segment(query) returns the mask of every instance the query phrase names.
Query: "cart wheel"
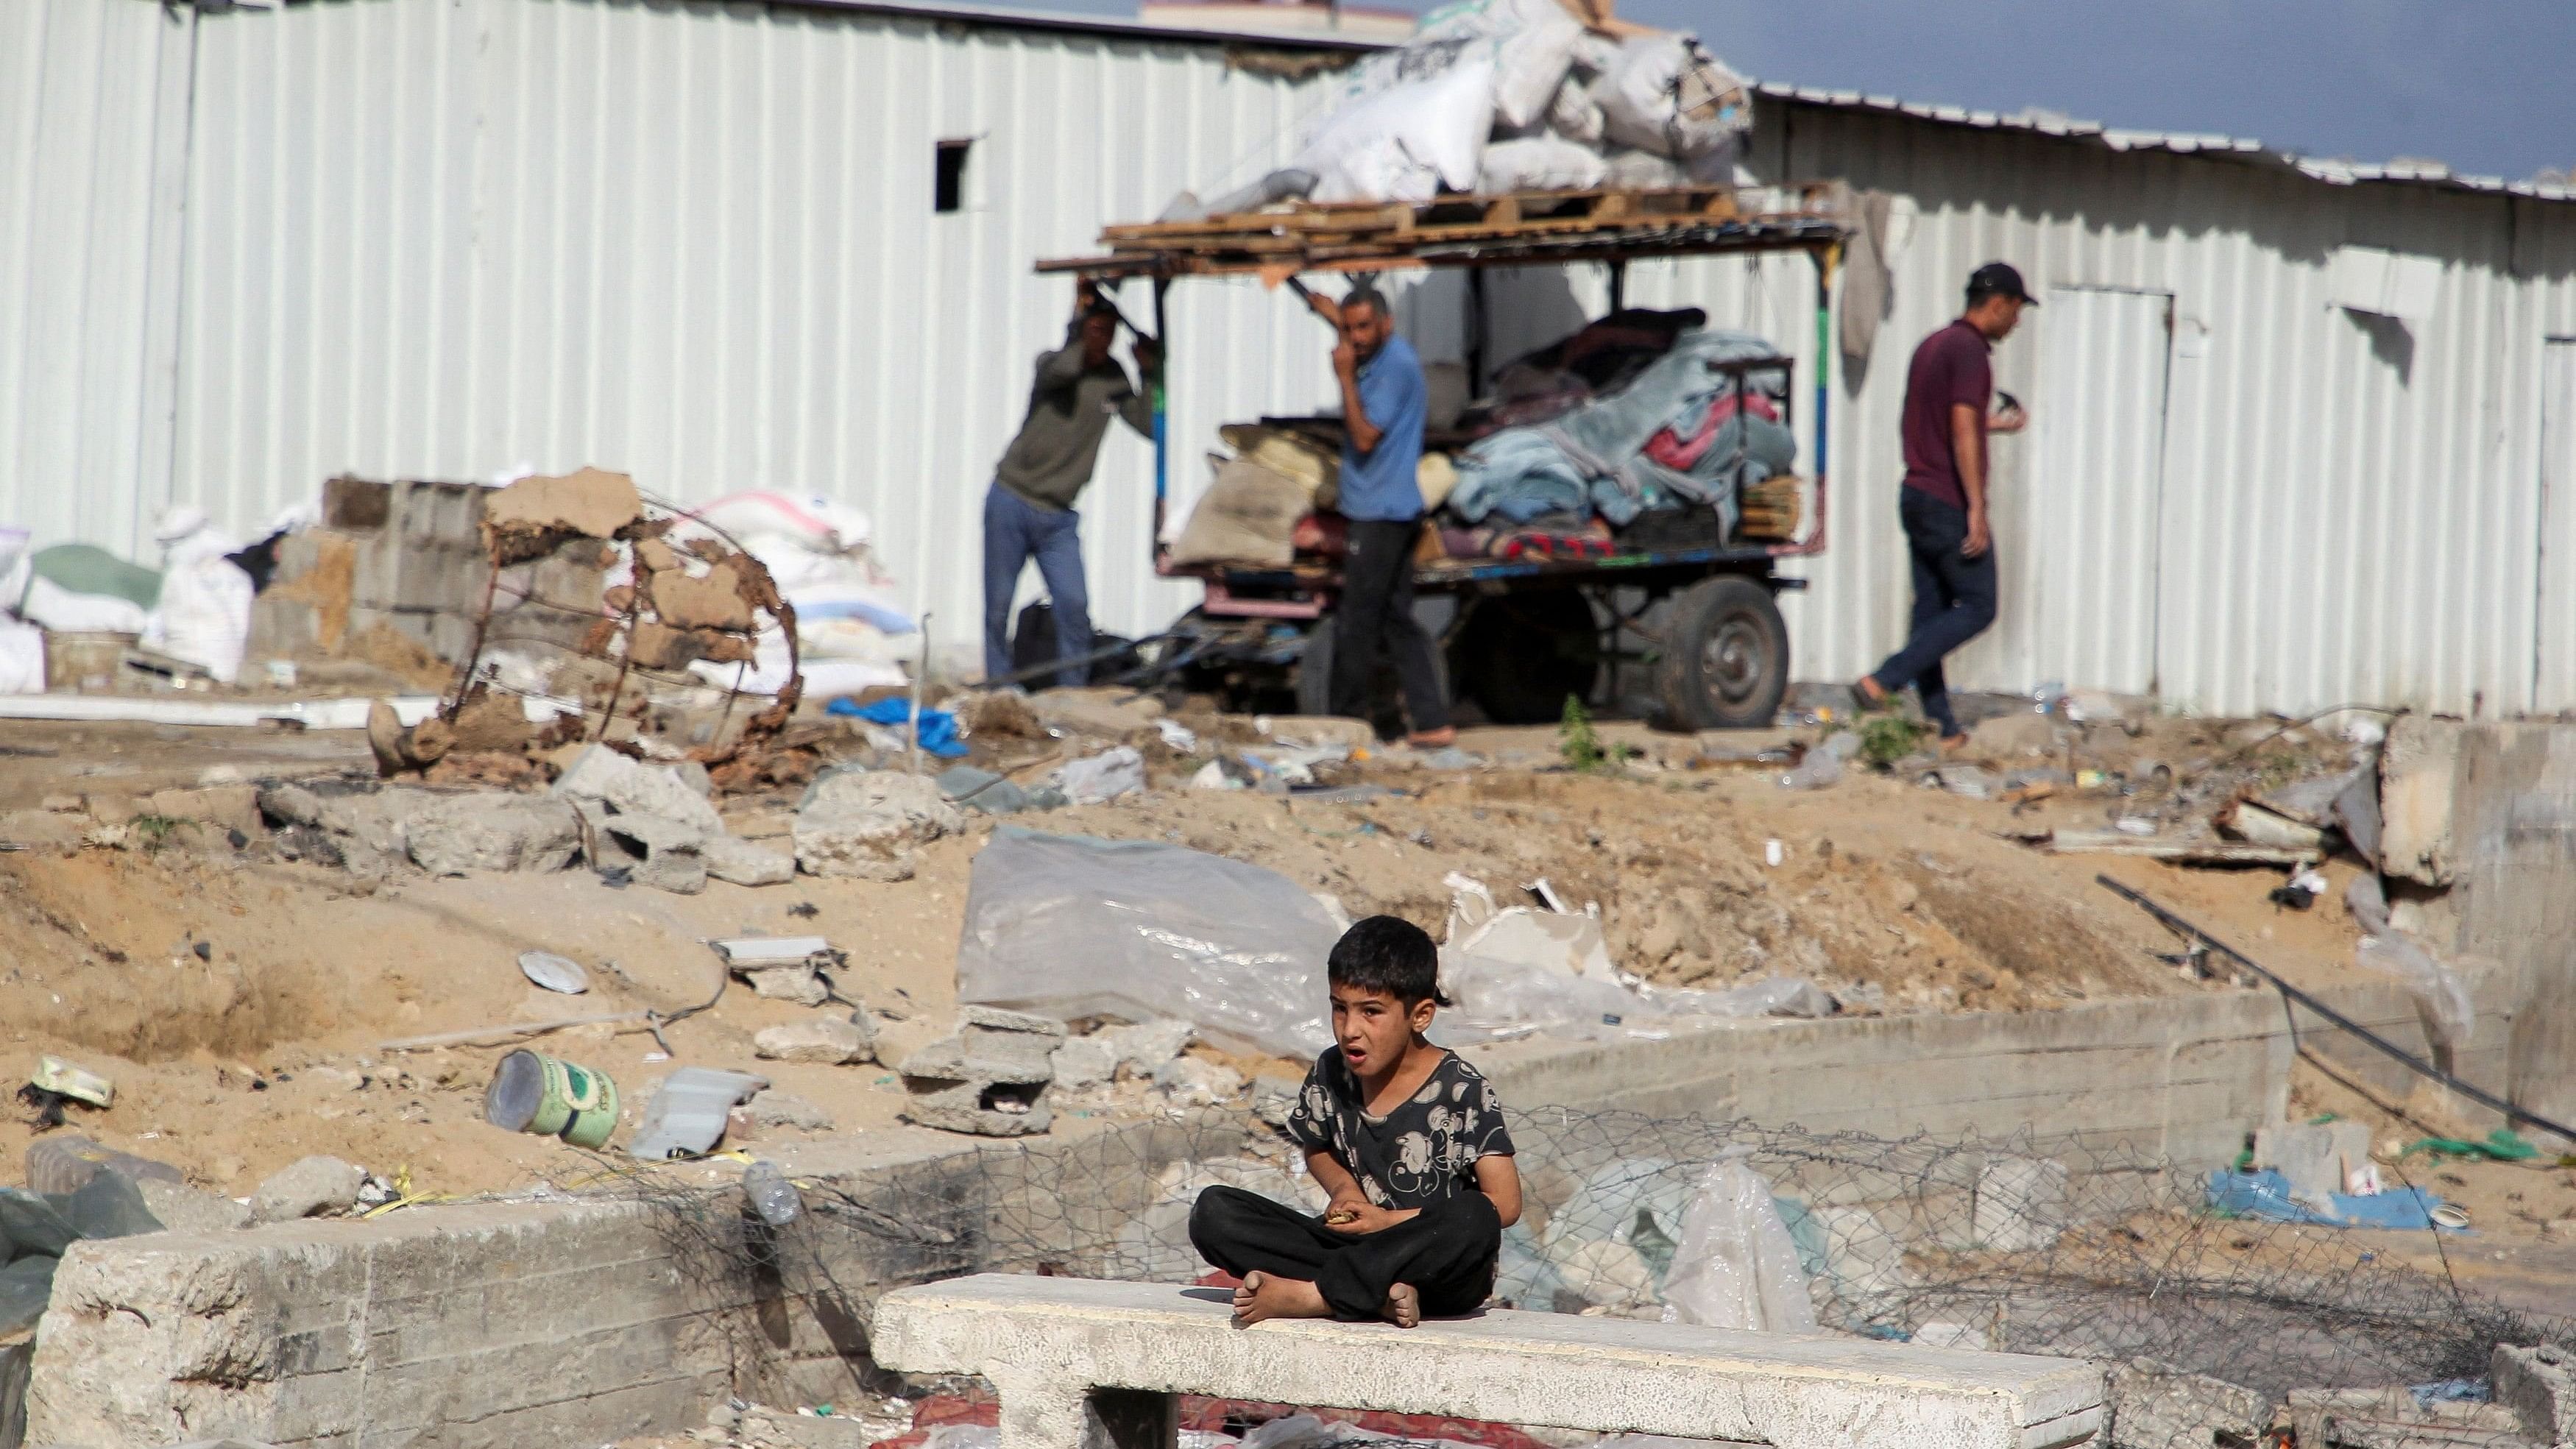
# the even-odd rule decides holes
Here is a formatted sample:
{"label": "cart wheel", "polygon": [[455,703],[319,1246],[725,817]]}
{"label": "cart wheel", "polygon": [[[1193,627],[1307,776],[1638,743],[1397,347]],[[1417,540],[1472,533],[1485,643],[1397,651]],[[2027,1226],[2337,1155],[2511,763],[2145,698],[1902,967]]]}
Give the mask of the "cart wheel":
{"label": "cart wheel", "polygon": [[1475,602],[1456,643],[1456,670],[1466,693],[1497,724],[1543,724],[1561,721],[1568,696],[1589,703],[1601,675],[1601,639],[1592,606],[1580,590],[1570,588],[1486,598]]}
{"label": "cart wheel", "polygon": [[1771,591],[1752,578],[1724,574],[1704,580],[1676,596],[1664,647],[1656,664],[1657,689],[1665,713],[1672,722],[1693,729],[1761,727],[1773,722],[1788,687],[1789,649],[1785,626]]}

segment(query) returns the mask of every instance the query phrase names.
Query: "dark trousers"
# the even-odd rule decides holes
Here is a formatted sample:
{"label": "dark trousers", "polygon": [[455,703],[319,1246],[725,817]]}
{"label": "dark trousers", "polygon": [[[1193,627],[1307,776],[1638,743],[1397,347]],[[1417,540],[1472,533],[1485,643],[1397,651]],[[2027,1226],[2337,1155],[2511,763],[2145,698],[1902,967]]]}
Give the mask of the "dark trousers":
{"label": "dark trousers", "polygon": [[1948,698],[1942,658],[1991,626],[1997,609],[1997,567],[1994,547],[1972,560],[1959,553],[1967,534],[1967,511],[1913,487],[1901,488],[1900,517],[1909,546],[1913,592],[1911,630],[1907,642],[1878,668],[1872,677],[1891,694],[1915,685],[1924,713],[1947,738],[1961,733]]}
{"label": "dark trousers", "polygon": [[[1093,648],[1077,511],[1040,509],[996,482],[990,485],[984,507],[985,666],[988,679],[1012,672],[1009,642],[1011,606],[1022,569],[1034,556],[1052,608],[1057,657],[1076,658]],[[1072,665],[1059,672],[1056,682],[1062,687],[1079,687],[1088,681],[1089,665]]]}
{"label": "dark trousers", "polygon": [[1201,1192],[1190,1218],[1191,1241],[1203,1258],[1238,1278],[1256,1272],[1315,1283],[1335,1318],[1352,1321],[1380,1318],[1389,1289],[1401,1282],[1416,1288],[1425,1316],[1454,1317],[1474,1312],[1493,1291],[1502,1230],[1496,1208],[1481,1191],[1469,1191],[1422,1210],[1415,1218],[1373,1234],[1354,1236],[1327,1229],[1322,1220],[1236,1187],[1214,1186]]}
{"label": "dark trousers", "polygon": [[1429,638],[1413,616],[1412,558],[1421,522],[1354,521],[1349,524],[1343,590],[1334,617],[1335,638],[1329,696],[1335,715],[1370,719],[1375,675],[1382,659],[1392,657],[1413,731],[1442,729],[1449,721]]}

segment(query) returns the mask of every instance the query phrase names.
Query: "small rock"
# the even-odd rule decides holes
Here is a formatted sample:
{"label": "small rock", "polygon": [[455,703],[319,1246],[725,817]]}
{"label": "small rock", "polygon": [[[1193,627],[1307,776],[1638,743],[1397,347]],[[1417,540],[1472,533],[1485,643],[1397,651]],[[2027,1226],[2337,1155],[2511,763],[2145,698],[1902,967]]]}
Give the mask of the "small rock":
{"label": "small rock", "polygon": [[85,797],[77,794],[50,794],[43,797],[40,808],[46,812],[76,814],[87,812],[88,803]]}
{"label": "small rock", "polygon": [[874,1051],[874,1031],[844,1019],[830,1018],[763,1028],[754,1037],[755,1055],[764,1059],[837,1065],[870,1060]]}
{"label": "small rock", "polygon": [[1132,691],[1108,688],[1050,689],[1033,702],[1040,720],[1049,727],[1076,733],[1122,739],[1135,732],[1155,729],[1155,721],[1165,713],[1160,701],[1149,697],[1131,697]]}
{"label": "small rock", "polygon": [[758,996],[764,999],[783,1000],[806,1006],[820,1006],[829,999],[829,992],[810,963],[797,963],[793,965],[747,969],[740,972]]}
{"label": "small rock", "polygon": [[711,797],[715,788],[710,772],[704,764],[695,760],[688,760],[671,767],[675,776],[692,791],[702,797]]}
{"label": "small rock", "polygon": [[1366,721],[1344,717],[1320,716],[1256,718],[1256,726],[1271,738],[1283,744],[1319,747],[1340,746],[1352,749],[1372,748],[1378,743],[1374,727]]}
{"label": "small rock", "polygon": [[185,1184],[150,1177],[135,1183],[147,1210],[169,1230],[183,1232],[234,1230],[251,1226],[254,1219],[252,1207],[231,1198],[189,1187]]}
{"label": "small rock", "polygon": [[796,862],[793,856],[745,841],[729,834],[705,837],[700,846],[706,874],[713,879],[747,887],[783,884],[793,879],[796,873]]}
{"label": "small rock", "polygon": [[2055,753],[2059,742],[2059,726],[2049,717],[2024,708],[1979,722],[1971,730],[1970,751],[1978,755],[2007,760]]}
{"label": "small rock", "polygon": [[2562,1242],[2576,1242],[2576,1217],[2563,1217],[2547,1222],[2542,1229],[2542,1236],[2547,1239]]}
{"label": "small rock", "polygon": [[1027,694],[1016,686],[976,692],[953,708],[959,722],[969,736],[1034,740],[1044,737],[1044,727]]}
{"label": "small rock", "polygon": [[92,819],[103,825],[113,826],[127,824],[145,812],[146,806],[134,797],[125,795],[106,794],[87,796],[87,806]]}
{"label": "small rock", "polygon": [[291,1221],[326,1212],[338,1212],[354,1205],[367,1176],[363,1168],[334,1157],[317,1155],[304,1158],[261,1182],[249,1206],[256,1221],[267,1223]]}
{"label": "small rock", "polygon": [[592,867],[603,872],[623,867],[633,883],[689,896],[703,892],[709,873],[703,851],[707,835],[692,822],[640,812],[610,814],[597,803],[585,803],[581,809]]}
{"label": "small rock", "polygon": [[1172,1019],[1162,1019],[1138,1024],[1111,1028],[1098,1035],[1111,1043],[1120,1064],[1142,1077],[1153,1077],[1164,1064],[1179,1056],[1195,1037],[1195,1029],[1189,1022]]}
{"label": "small rock", "polygon": [[490,792],[440,798],[414,812],[402,829],[412,861],[435,876],[457,875],[472,871],[545,873],[564,869],[581,846],[578,816],[565,803],[535,797]]}
{"label": "small rock", "polygon": [[149,801],[150,813],[167,819],[203,821],[221,828],[251,830],[259,828],[260,816],[257,787],[247,784],[224,784],[191,789],[173,789],[154,792]]}
{"label": "small rock", "polygon": [[115,1172],[139,1183],[155,1179],[168,1183],[184,1183],[182,1173],[171,1164],[110,1149],[88,1137],[77,1135],[52,1135],[31,1143],[26,1152],[27,1186],[41,1194],[67,1195],[77,1191],[100,1172]]}
{"label": "small rock", "polygon": [[812,1131],[830,1131],[834,1125],[832,1117],[820,1106],[800,1097],[773,1089],[767,1089],[756,1094],[737,1110],[752,1127],[759,1129],[793,1128]]}
{"label": "small rock", "polygon": [[1065,1087],[1089,1086],[1114,1080],[1120,1061],[1117,1048],[1106,1034],[1068,1039],[1052,1053],[1056,1084]]}
{"label": "small rock", "polygon": [[1189,1056],[1181,1056],[1168,1061],[1154,1073],[1154,1084],[1176,1103],[1188,1106],[1215,1106],[1230,1102],[1244,1091],[1245,1082],[1241,1074],[1224,1064]]}
{"label": "small rock", "polygon": [[910,879],[914,869],[913,847],[963,829],[963,817],[930,779],[895,771],[847,771],[819,779],[799,807],[793,837],[798,864],[806,873],[893,882]]}
{"label": "small rock", "polygon": [[708,1411],[707,1420],[708,1426],[728,1431],[739,1426],[743,1417],[741,1411],[729,1402],[719,1402]]}

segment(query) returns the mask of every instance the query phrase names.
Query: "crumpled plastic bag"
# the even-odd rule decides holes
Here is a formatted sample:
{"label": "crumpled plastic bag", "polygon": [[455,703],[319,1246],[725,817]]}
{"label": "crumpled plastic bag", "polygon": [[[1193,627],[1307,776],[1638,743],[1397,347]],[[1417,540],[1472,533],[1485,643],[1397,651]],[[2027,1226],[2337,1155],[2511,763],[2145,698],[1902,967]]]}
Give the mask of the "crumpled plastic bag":
{"label": "crumpled plastic bag", "polygon": [[1858,733],[1850,731],[1837,731],[1811,749],[1795,768],[1783,775],[1781,783],[1784,788],[1801,789],[1825,788],[1839,781],[1844,771],[1846,761],[1859,750],[1861,742]]}
{"label": "crumpled plastic bag", "polygon": [[165,514],[156,532],[165,557],[161,596],[143,634],[143,645],[207,670],[217,681],[228,684],[236,681],[247,644],[255,588],[248,574],[228,559],[241,545],[215,528],[202,511],[181,505]]}
{"label": "crumpled plastic bag", "polygon": [[1341,931],[1316,899],[1294,881],[1258,866],[1155,841],[1121,842],[1038,832],[1001,825],[973,862],[957,966],[959,1000],[1064,1018],[1103,1014],[1138,1022],[1178,1016],[1209,1034],[1234,1038],[1280,1056],[1310,1056],[1327,1047],[1325,961]]}
{"label": "crumpled plastic bag", "polygon": [[1101,804],[1144,789],[1146,784],[1142,758],[1138,751],[1129,746],[1117,746],[1096,755],[1067,764],[1058,771],[1058,786],[1070,802],[1077,805]]}
{"label": "crumpled plastic bag", "polygon": [[1741,79],[1686,35],[1660,34],[1629,39],[1592,90],[1603,111],[1610,141],[1686,162],[1731,150],[1751,128],[1753,113],[1749,90]]}
{"label": "crumpled plastic bag", "polygon": [[1673,1321],[1717,1327],[1787,1333],[1817,1333],[1819,1324],[1797,1248],[1766,1181],[1733,1148],[1702,1177],[1682,1219],[1678,1240],[1663,1285],[1663,1299]]}

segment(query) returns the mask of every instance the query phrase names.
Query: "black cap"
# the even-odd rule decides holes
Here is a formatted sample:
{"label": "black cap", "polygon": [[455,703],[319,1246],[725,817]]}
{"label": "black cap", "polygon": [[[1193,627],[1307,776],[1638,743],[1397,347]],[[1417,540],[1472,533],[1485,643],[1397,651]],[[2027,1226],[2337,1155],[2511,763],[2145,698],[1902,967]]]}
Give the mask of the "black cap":
{"label": "black cap", "polygon": [[1983,297],[1997,295],[2021,301],[2028,305],[2039,305],[2036,298],[2031,297],[2018,270],[2008,263],[1997,261],[1985,264],[1974,271],[1968,280],[1966,290],[1967,302],[1972,306]]}

